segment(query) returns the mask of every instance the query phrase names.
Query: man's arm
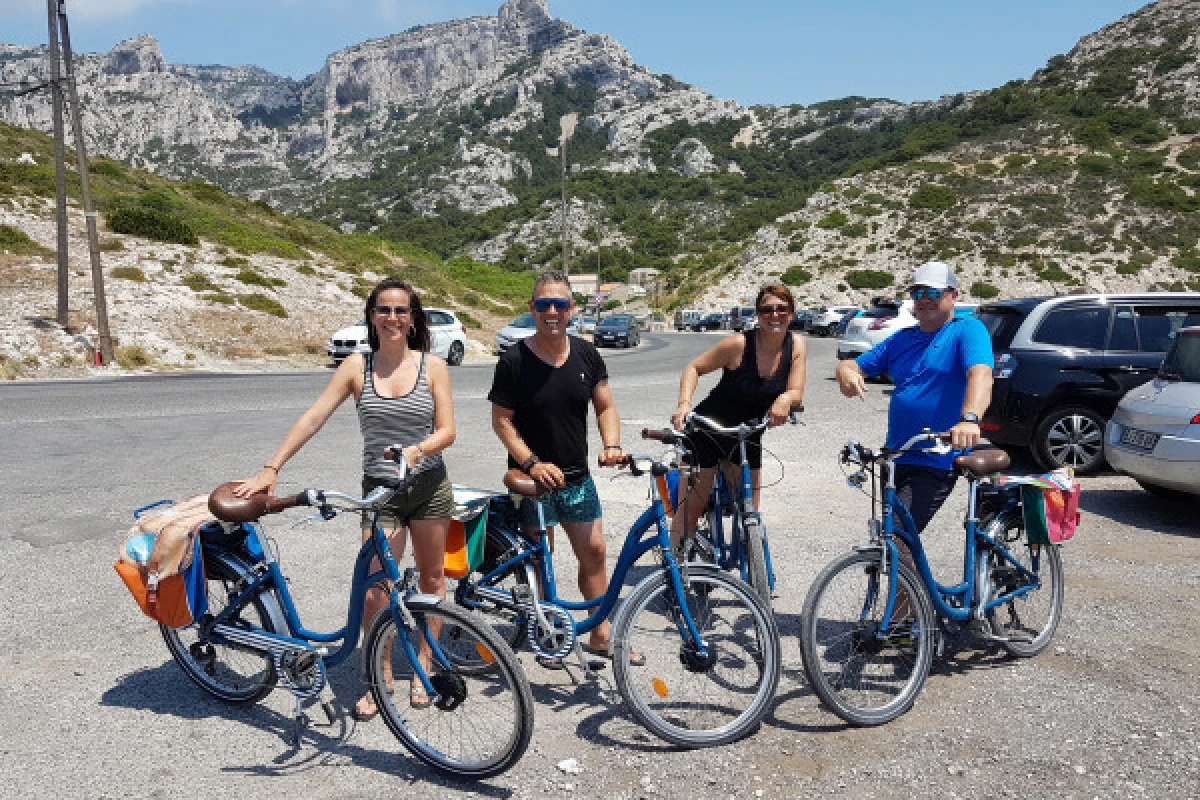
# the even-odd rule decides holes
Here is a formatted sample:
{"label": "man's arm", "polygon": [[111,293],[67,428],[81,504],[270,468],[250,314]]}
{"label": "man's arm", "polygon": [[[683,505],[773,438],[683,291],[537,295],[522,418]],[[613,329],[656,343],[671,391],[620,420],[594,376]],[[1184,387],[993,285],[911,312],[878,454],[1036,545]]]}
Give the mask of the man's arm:
{"label": "man's arm", "polygon": [[620,445],[621,437],[619,417],[608,381],[604,379],[593,388],[592,399],[603,448],[599,455],[599,463],[603,466],[613,466],[619,464],[625,455]]}
{"label": "man's arm", "polygon": [[864,399],[868,391],[866,384],[866,375],[854,359],[847,359],[839,362],[835,371],[835,375],[841,392],[845,397],[851,398],[858,397]]}
{"label": "man's arm", "polygon": [[[985,364],[976,364],[966,371],[967,382],[962,411],[964,415],[970,413],[981,418],[990,404],[993,381],[993,368]],[[961,421],[950,429],[952,444],[955,448],[963,449],[975,447],[980,442],[980,427],[978,423]]]}

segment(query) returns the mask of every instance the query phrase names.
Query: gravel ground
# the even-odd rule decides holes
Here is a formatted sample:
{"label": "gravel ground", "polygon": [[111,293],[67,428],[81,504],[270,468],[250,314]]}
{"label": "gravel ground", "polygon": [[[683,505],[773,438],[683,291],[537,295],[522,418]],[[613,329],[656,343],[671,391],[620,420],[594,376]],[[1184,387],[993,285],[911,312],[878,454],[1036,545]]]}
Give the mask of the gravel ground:
{"label": "gravel ground", "polygon": [[[680,751],[648,735],[626,713],[608,675],[595,684],[578,684],[569,673],[542,670],[526,652],[521,657],[538,701],[534,744],[511,772],[480,785],[461,787],[435,780],[393,740],[380,720],[358,725],[344,715],[332,726],[313,728],[297,751],[286,743],[291,697],[279,691],[250,708],[226,707],[202,695],[171,662],[155,628],[138,614],[109,567],[120,538],[86,539],[60,549],[0,536],[0,633],[8,646],[0,657],[0,784],[6,797],[284,794],[334,796],[483,794],[498,797],[964,797],[1041,795],[1090,798],[1200,796],[1200,622],[1200,544],[1193,508],[1164,508],[1123,477],[1108,475],[1085,479],[1079,535],[1063,549],[1067,600],[1058,633],[1047,652],[1029,661],[1013,660],[968,638],[953,643],[910,713],[883,727],[853,730],[821,706],[805,682],[796,635],[804,594],[821,566],[865,539],[866,499],[845,486],[836,464],[837,447],[850,436],[875,445],[882,441],[887,388],[876,384],[866,403],[842,400],[831,380],[829,342],[814,346],[805,425],[772,432],[766,442],[780,462],[767,464],[764,508],[780,583],[776,609],[784,640],[784,676],[773,709],[758,733],[740,743],[707,751]],[[343,518],[322,528],[274,529],[295,593],[311,627],[334,627],[346,600],[345,567],[354,550],[353,522]],[[644,505],[647,485],[626,479],[597,481],[606,511],[611,556],[615,557],[622,532]],[[926,537],[944,577],[960,565],[962,494],[954,496]],[[361,691],[357,662],[331,670],[330,683],[339,705],[348,709]],[[626,402],[626,444],[647,420]],[[63,494],[64,509],[99,501],[87,491]],[[569,560],[561,559],[559,575],[573,575]]]}

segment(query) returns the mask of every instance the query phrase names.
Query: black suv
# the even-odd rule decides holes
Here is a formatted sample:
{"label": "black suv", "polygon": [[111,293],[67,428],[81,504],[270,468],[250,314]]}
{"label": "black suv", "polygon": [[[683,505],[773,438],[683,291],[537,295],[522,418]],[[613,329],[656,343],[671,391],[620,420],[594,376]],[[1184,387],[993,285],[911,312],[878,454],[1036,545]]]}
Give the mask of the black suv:
{"label": "black suv", "polygon": [[1095,471],[1104,465],[1103,440],[1105,425],[1125,392],[1153,378],[1174,335],[1181,327],[1200,324],[1200,293],[1149,293],[1143,294],[1073,295],[1012,300],[982,304],[976,313],[991,333],[996,362],[992,402],[981,423],[983,435],[997,446],[1029,447],[1036,461],[1046,470],[1069,465],[1081,474]]}

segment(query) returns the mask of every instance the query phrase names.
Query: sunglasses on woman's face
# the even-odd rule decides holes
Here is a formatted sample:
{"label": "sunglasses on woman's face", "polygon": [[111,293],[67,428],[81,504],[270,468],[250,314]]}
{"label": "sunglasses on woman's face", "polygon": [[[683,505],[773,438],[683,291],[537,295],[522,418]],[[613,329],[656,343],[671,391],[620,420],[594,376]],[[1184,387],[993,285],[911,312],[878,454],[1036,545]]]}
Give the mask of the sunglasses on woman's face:
{"label": "sunglasses on woman's face", "polygon": [[373,311],[377,316],[386,317],[394,315],[398,317],[402,317],[408,315],[411,310],[409,306],[384,306],[380,305],[375,307]]}
{"label": "sunglasses on woman's face", "polygon": [[540,313],[546,313],[552,308],[561,313],[565,313],[569,309],[571,301],[566,299],[558,298],[538,298],[533,301],[533,306],[534,310]]}
{"label": "sunglasses on woman's face", "polygon": [[933,301],[939,301],[944,295],[947,290],[939,288],[919,287],[910,289],[910,295],[914,301],[919,301],[923,299],[927,299]]}
{"label": "sunglasses on woman's face", "polygon": [[757,313],[762,316],[791,314],[791,309],[785,305],[771,305],[769,306],[761,306],[757,307]]}

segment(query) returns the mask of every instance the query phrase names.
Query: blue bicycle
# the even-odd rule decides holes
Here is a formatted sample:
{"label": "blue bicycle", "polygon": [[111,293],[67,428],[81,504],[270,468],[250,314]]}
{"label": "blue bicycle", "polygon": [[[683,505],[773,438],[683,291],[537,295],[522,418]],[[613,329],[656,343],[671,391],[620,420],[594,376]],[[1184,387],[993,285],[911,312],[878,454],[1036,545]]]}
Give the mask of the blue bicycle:
{"label": "blue bicycle", "polygon": [[[242,704],[256,702],[280,682],[295,696],[295,745],[306,722],[303,705],[319,697],[326,684],[326,667],[344,662],[357,648],[366,590],[381,583],[390,593],[390,603],[370,624],[364,649],[365,674],[379,712],[394,735],[419,759],[445,775],[460,779],[478,779],[497,775],[517,763],[529,744],[533,725],[533,696],[518,660],[486,622],[438,596],[417,594],[414,570],[401,575],[377,517],[401,484],[378,488],[364,498],[310,488],[293,497],[235,497],[228,483],[210,497],[209,508],[221,522],[201,529],[209,611],[186,629],[161,628],[171,655],[198,686],[224,701]],[[283,572],[258,519],[294,506],[314,506],[323,520],[332,519],[340,510],[366,510],[374,515],[371,534],[357,555],[345,626],[328,634],[309,630],[302,624]],[[432,702],[428,707],[409,709],[409,682],[419,682]],[[335,716],[328,702],[321,703],[331,724]],[[371,560],[377,559],[382,568],[371,572]]]}
{"label": "blue bicycle", "polygon": [[[729,473],[725,466],[717,470],[712,488],[693,536],[689,536],[683,544],[686,560],[713,564],[736,573],[753,588],[763,602],[770,608],[776,583],[771,557],[766,525],[755,505],[746,443],[769,428],[769,417],[724,427],[712,419],[690,412],[685,418],[683,431],[663,430],[643,430],[642,437],[657,440],[678,448],[682,460],[687,461],[694,438],[717,433],[737,439],[736,459],[730,458]],[[731,474],[734,469],[739,471],[737,488],[732,485]],[[695,480],[693,469],[688,475],[689,484]],[[790,420],[794,425],[797,421],[794,410]]]}
{"label": "blue bicycle", "polygon": [[[909,510],[896,497],[893,463],[898,456],[919,446],[932,452],[950,452],[941,435],[926,430],[895,450],[872,451],[853,441],[841,450],[841,464],[859,467],[847,480],[858,490],[869,482],[872,507],[868,543],[833,562],[814,580],[803,608],[801,638],[803,662],[811,685],[825,704],[846,721],[861,727],[892,721],[912,707],[928,675],[935,649],[940,648],[944,634],[970,629],[1017,657],[1033,657],[1048,646],[1060,619],[1064,597],[1062,565],[1058,546],[1031,543],[1026,536],[1017,488],[996,486],[988,478],[1009,466],[1008,455],[999,450],[979,450],[955,458],[953,467],[969,481],[962,582],[950,587],[935,581]],[[911,550],[916,571],[898,557],[897,537]]]}
{"label": "blue bicycle", "polygon": [[[578,639],[613,614],[612,657],[616,685],[635,717],[660,738],[683,747],[715,746],[733,741],[754,730],[768,710],[782,671],[779,635],[770,609],[742,582],[709,565],[678,563],[671,551],[667,519],[661,499],[656,496],[628,532],[606,594],[590,601],[572,602],[558,596],[546,528],[521,534],[515,502],[508,495],[493,496],[489,503],[484,566],[458,583],[456,600],[487,615],[514,649],[526,639],[541,658],[562,660],[573,654],[588,675],[591,670]],[[645,553],[656,553],[659,567],[635,586],[618,606],[621,589],[629,570]],[[630,456],[626,462],[632,475],[662,478],[674,467],[648,456]],[[543,490],[519,469],[505,475],[504,484],[517,497],[536,498]],[[571,612],[586,612],[587,618],[576,621]]]}

